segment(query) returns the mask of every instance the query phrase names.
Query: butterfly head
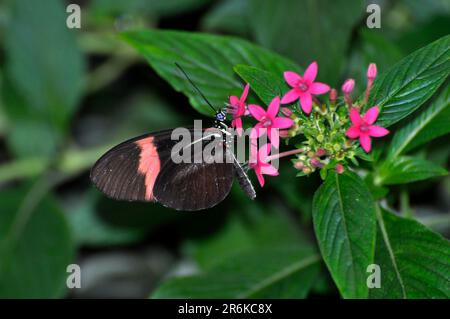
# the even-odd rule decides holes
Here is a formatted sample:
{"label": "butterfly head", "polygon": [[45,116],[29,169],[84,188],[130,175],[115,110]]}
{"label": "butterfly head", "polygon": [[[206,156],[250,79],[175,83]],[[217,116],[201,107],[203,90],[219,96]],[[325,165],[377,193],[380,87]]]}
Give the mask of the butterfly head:
{"label": "butterfly head", "polygon": [[216,112],[215,117],[216,121],[220,122],[224,122],[226,119],[226,113],[222,110]]}

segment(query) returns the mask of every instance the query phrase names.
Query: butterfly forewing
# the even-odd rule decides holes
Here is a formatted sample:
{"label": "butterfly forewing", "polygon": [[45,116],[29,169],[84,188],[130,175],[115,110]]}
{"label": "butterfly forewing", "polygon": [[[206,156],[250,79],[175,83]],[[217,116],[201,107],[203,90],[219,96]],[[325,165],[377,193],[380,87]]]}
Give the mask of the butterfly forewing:
{"label": "butterfly forewing", "polygon": [[166,130],[140,136],[121,143],[110,150],[97,161],[91,171],[90,178],[97,188],[111,198],[120,200],[139,201],[153,201],[153,183],[159,173],[160,168],[166,161],[170,159],[170,150],[174,142],[170,138],[172,130]]}

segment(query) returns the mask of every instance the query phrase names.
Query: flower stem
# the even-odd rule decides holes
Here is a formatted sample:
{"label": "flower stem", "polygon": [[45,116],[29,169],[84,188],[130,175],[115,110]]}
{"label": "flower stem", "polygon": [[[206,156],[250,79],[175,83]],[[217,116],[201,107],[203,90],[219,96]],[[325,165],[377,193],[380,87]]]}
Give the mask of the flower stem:
{"label": "flower stem", "polygon": [[266,157],[266,160],[269,161],[276,159],[277,159],[288,156],[300,153],[305,151],[302,149],[294,149],[292,150],[276,154]]}
{"label": "flower stem", "polygon": [[369,79],[368,81],[366,90],[365,95],[365,103],[367,103],[369,98],[370,92],[373,84],[373,80]]}

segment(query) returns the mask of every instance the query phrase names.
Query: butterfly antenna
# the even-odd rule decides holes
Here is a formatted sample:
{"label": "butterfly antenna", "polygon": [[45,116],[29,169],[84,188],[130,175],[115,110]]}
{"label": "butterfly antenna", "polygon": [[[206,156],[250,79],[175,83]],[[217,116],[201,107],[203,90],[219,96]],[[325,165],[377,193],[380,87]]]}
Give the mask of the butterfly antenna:
{"label": "butterfly antenna", "polygon": [[205,96],[195,84],[190,78],[180,65],[176,62],[175,63],[175,64],[179,70],[183,73],[186,78],[194,88],[200,95],[203,99],[210,107],[216,114],[217,112],[217,111],[207,99]]}

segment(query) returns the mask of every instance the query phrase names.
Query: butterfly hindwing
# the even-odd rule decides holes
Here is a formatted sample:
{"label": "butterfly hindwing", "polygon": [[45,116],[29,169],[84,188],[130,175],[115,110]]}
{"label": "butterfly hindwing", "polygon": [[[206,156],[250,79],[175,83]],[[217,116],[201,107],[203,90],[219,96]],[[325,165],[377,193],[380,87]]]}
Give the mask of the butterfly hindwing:
{"label": "butterfly hindwing", "polygon": [[[222,151],[223,158],[221,162],[210,161],[206,160],[199,163],[175,163],[171,161],[167,161],[156,181],[154,191],[154,195],[158,202],[166,206],[179,210],[184,210],[189,211],[210,208],[222,201],[230,192],[234,177],[234,164],[225,158],[229,155],[224,145]],[[192,161],[195,158],[193,154]]]}

